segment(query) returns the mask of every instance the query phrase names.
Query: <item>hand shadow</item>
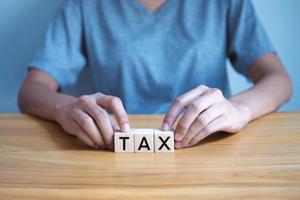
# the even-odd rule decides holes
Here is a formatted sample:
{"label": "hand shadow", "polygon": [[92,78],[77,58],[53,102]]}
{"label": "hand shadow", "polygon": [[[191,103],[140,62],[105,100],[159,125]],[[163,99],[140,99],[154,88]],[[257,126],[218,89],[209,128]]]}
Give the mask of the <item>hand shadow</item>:
{"label": "hand shadow", "polygon": [[218,132],[214,132],[216,133],[211,134],[193,146],[191,147],[194,147],[202,145],[209,143],[211,143],[221,140],[225,139],[237,133],[231,133],[220,131]]}

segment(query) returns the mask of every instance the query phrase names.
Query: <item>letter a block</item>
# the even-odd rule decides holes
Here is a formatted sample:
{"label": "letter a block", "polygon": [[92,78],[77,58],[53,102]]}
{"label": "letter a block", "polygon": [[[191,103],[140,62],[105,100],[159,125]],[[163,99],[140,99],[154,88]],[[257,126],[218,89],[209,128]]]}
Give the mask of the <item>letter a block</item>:
{"label": "letter a block", "polygon": [[115,152],[134,152],[134,134],[133,130],[129,130],[131,131],[126,133],[120,132],[115,132],[114,139]]}
{"label": "letter a block", "polygon": [[134,144],[135,146],[135,152],[154,152],[154,140],[153,136],[154,132],[154,129],[136,129],[134,130],[135,136]]}
{"label": "letter a block", "polygon": [[154,143],[155,148],[155,152],[174,152],[174,135],[173,131],[163,131],[155,129],[154,133],[154,137],[155,145]]}

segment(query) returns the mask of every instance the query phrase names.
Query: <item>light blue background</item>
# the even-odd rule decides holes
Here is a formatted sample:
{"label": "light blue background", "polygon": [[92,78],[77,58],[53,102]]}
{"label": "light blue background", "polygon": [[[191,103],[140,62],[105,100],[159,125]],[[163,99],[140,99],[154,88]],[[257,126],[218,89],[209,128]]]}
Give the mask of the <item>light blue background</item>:
{"label": "light blue background", "polygon": [[[52,18],[56,11],[64,0],[47,0],[0,0],[0,112],[18,112],[17,103],[17,96],[18,90],[25,76],[27,64],[30,62],[36,50],[41,44],[43,40],[48,21]],[[262,21],[283,63],[286,67],[293,81],[294,93],[290,102],[283,106],[280,110],[300,110],[300,16],[300,0],[252,0],[255,6],[258,14]],[[228,72],[230,75],[230,82],[232,90],[234,94],[252,86],[242,77],[237,74],[228,66]],[[75,86],[65,89],[69,93],[76,93]],[[82,93],[85,89],[89,89],[89,84],[87,83],[77,93]]]}

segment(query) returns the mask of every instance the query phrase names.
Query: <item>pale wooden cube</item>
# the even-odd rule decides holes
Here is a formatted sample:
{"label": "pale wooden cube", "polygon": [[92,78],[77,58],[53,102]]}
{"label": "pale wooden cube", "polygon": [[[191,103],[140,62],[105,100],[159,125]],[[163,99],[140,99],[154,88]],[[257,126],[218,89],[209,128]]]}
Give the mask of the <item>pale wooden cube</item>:
{"label": "pale wooden cube", "polygon": [[126,133],[122,132],[115,132],[114,137],[114,148],[115,152],[134,152],[134,132],[135,131],[131,130],[130,131]]}
{"label": "pale wooden cube", "polygon": [[170,130],[168,131],[163,131],[156,129],[155,129],[154,133],[154,137],[155,145],[154,143],[155,152],[174,152],[174,132]]}
{"label": "pale wooden cube", "polygon": [[135,152],[154,152],[154,129],[134,129],[134,134],[135,134],[134,138]]}

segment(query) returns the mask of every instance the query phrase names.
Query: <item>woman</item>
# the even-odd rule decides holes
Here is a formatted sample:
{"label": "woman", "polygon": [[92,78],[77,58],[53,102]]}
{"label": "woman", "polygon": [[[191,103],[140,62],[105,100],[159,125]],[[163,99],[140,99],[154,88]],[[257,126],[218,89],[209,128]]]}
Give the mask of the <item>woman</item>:
{"label": "woman", "polygon": [[[116,0],[112,1],[98,0],[68,0],[54,20],[50,23],[44,47],[39,51],[31,64],[26,78],[19,94],[19,104],[21,110],[58,123],[71,135],[75,135],[87,144],[96,148],[113,148],[113,131],[118,128],[125,132],[130,129],[127,113],[166,113],[161,129],[166,130],[171,128],[178,117],[181,117],[175,129],[175,148],[181,148],[193,146],[210,134],[219,131],[238,132],[249,122],[275,110],[291,97],[291,84],[288,76],[277,56],[249,0],[196,0],[192,1],[174,0]],[[60,93],[59,88],[75,82],[84,65],[91,68],[91,78],[96,89],[95,94],[85,95],[79,98]],[[254,84],[253,88],[234,96],[230,96],[226,67],[227,58],[238,72],[250,78]],[[116,117],[116,123],[110,116],[107,110],[111,111]]]}

